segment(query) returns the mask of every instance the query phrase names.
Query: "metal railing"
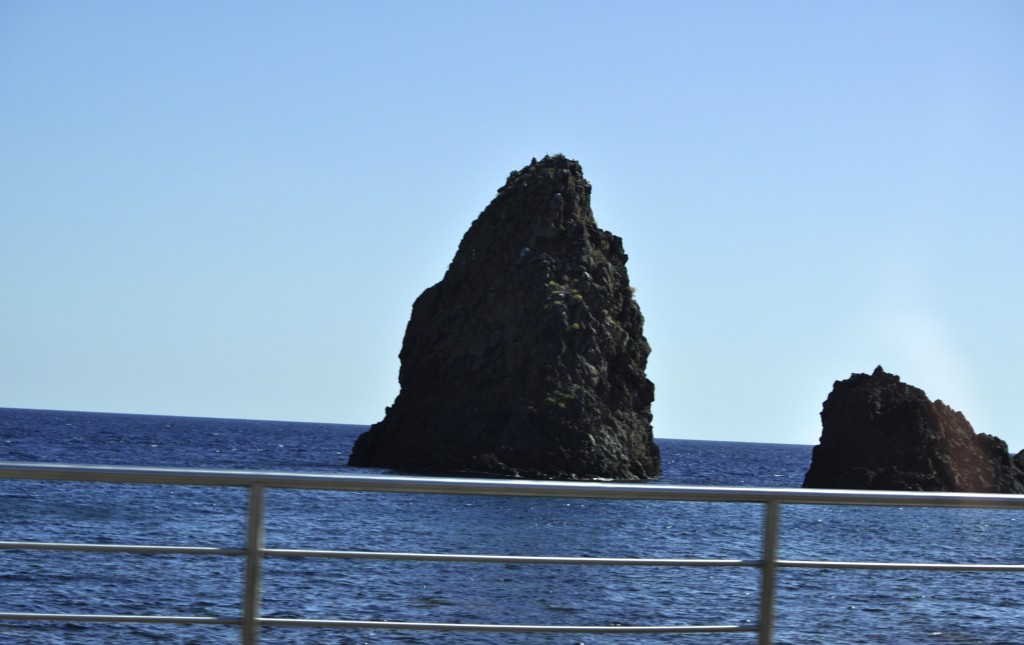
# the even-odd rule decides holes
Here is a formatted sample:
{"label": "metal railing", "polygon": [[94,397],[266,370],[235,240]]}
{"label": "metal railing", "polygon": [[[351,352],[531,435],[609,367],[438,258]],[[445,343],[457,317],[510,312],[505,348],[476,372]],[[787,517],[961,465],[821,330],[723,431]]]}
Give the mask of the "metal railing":
{"label": "metal railing", "polygon": [[[1024,509],[1024,496],[1012,495],[755,488],[418,477],[334,475],[253,471],[228,471],[0,462],[0,479],[8,479],[231,487],[248,488],[246,544],[239,548],[152,545],[0,541],[0,550],[36,550],[234,556],[245,558],[240,617],[0,612],[0,621],[36,621],[239,625],[242,644],[256,644],[262,626],[367,629],[537,633],[674,634],[706,632],[756,632],[759,645],[772,643],[777,572],[780,568],[859,569],[1013,572],[1024,573],[1024,564],[969,564],[787,560],[778,558],[781,506],[786,505],[834,505]],[[757,623],[708,625],[556,625],[447,623],[264,617],[260,615],[261,564],[266,557],[299,557],[533,564],[698,567],[753,567],[761,570]],[[366,492],[704,502],[728,502],[764,505],[761,559],[715,559],[571,557],[316,550],[268,548],[264,547],[264,495],[267,488]]]}

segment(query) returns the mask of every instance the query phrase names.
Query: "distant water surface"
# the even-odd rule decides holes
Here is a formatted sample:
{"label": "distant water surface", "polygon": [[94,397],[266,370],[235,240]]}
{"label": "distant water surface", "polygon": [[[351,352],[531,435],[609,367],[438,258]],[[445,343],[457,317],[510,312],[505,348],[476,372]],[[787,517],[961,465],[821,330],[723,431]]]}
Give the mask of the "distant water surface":
{"label": "distant water surface", "polygon": [[[262,612],[268,616],[421,621],[598,624],[738,623],[756,621],[758,573],[755,569],[532,566],[268,558]],[[762,511],[757,505],[470,497],[269,490],[267,497],[268,547],[584,556],[759,558]],[[378,474],[387,471],[344,467],[354,440],[366,426],[0,409],[0,460],[175,467]],[[1019,644],[1024,612],[1020,574],[784,570],[779,573],[776,642],[794,644]],[[244,543],[244,494],[242,490],[0,480],[0,540],[240,546]],[[240,612],[241,565],[240,558],[0,551],[0,611],[236,615]],[[807,506],[784,509],[781,556],[790,559],[813,559],[1024,563],[1024,513],[965,509],[898,509]],[[659,439],[664,464],[663,484],[798,487],[809,463],[811,446]],[[451,634],[352,630],[264,629],[261,643],[545,643],[630,644],[682,642],[700,644],[755,643],[753,634],[662,636]],[[63,624],[0,622],[0,642],[55,644],[146,643],[237,643],[236,628],[217,626]]]}

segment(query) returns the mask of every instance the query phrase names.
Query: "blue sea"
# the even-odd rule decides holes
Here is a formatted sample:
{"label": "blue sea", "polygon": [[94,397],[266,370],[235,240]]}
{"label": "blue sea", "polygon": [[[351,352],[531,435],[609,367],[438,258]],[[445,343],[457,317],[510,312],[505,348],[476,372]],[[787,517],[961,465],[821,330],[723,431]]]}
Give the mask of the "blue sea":
{"label": "blue sea", "polygon": [[[756,622],[759,573],[756,569],[559,566],[267,558],[261,611],[267,616],[416,621],[581,624],[710,624]],[[547,555],[759,559],[762,510],[757,505],[408,495],[270,490],[267,494],[267,547]],[[782,644],[1018,644],[1024,641],[1024,579],[1016,573],[930,572],[784,569],[779,572],[776,642]],[[0,460],[13,461],[374,474],[387,471],[346,467],[350,446],[366,426],[0,409]],[[243,561],[231,557],[19,551],[0,551],[0,612],[239,615]],[[0,540],[157,544],[239,547],[244,544],[245,492],[232,489],[0,480]],[[804,559],[1024,563],[1024,513],[994,510],[786,506],[782,515],[781,558]],[[665,484],[798,487],[809,464],[811,446],[661,439]],[[705,634],[665,636],[435,634],[424,632],[266,628],[260,643],[422,643],[753,644],[754,634]],[[0,622],[0,643],[80,644],[121,643],[238,643],[237,627],[215,626]]]}

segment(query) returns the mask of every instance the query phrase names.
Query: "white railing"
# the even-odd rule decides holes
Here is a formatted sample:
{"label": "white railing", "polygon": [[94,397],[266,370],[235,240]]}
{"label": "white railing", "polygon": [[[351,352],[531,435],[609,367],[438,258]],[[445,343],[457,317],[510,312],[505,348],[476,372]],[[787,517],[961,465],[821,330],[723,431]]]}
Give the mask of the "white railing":
{"label": "white railing", "polygon": [[[239,547],[184,546],[0,541],[0,549],[235,556],[245,558],[242,612],[238,617],[0,612],[0,621],[120,622],[239,625],[243,644],[256,644],[261,626],[480,632],[650,634],[713,632],[757,632],[759,645],[772,643],[777,569],[783,568],[935,570],[942,571],[1024,572],[1024,564],[918,563],[783,560],[778,557],[781,506],[795,504],[1024,509],[1024,496],[1014,495],[679,486],[665,485],[385,476],[358,476],[252,471],[224,471],[0,462],[0,479],[8,479],[231,487],[249,489],[245,546]],[[536,564],[686,567],[755,567],[762,570],[757,623],[710,625],[556,625],[405,622],[304,618],[276,618],[260,616],[261,564],[264,557],[299,557]],[[264,544],[264,493],[267,488],[431,494],[749,503],[764,505],[762,556],[757,560],[646,558],[572,557],[317,550],[266,548]]]}

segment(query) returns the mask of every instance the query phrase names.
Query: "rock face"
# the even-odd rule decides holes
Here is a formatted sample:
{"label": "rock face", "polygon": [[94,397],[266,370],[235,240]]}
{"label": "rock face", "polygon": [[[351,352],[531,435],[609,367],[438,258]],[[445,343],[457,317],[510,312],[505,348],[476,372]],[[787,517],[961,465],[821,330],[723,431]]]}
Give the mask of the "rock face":
{"label": "rock face", "polygon": [[400,355],[400,393],[384,418],[356,440],[349,465],[387,467],[416,472],[570,479],[644,479],[660,475],[660,454],[653,440],[650,408],[655,390],[644,374],[650,347],[643,334],[643,319],[629,284],[621,239],[597,227],[590,206],[591,187],[577,162],[558,156],[536,161],[510,176],[493,201],[471,225],[442,281],[424,291],[414,303]]}
{"label": "rock face", "polygon": [[871,374],[854,374],[846,381],[837,381],[823,406],[821,414],[823,430],[819,445],[814,448],[811,466],[805,477],[803,487],[861,489],[1007,493],[1024,493],[1024,450],[1011,459],[1005,442],[994,436],[976,433],[963,415],[937,400],[933,403],[922,390],[901,382],[899,377],[878,368]]}

